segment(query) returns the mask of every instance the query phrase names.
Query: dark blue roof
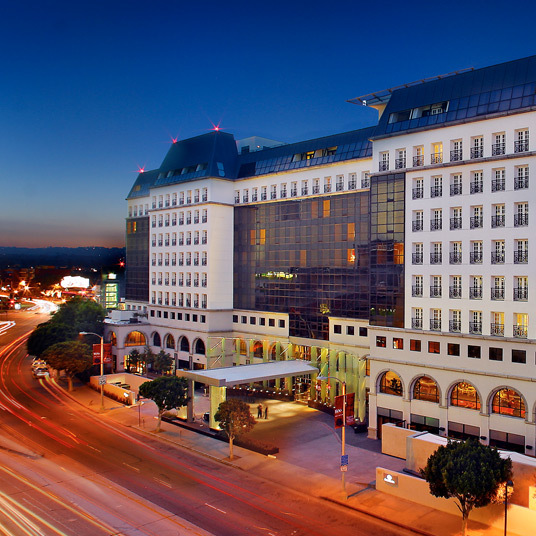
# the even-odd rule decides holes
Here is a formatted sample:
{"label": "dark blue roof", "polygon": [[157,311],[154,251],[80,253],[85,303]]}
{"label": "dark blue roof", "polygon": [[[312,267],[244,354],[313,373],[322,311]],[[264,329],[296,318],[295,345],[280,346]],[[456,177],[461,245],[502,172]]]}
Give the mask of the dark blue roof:
{"label": "dark blue roof", "polygon": [[[357,158],[363,158],[372,156],[372,144],[369,139],[373,135],[375,127],[369,127],[363,129],[285,145],[240,155],[238,159],[239,163],[238,178],[242,178],[302,168]],[[297,156],[313,151],[318,152],[318,156],[306,159],[296,159]],[[321,155],[323,149],[327,154]]]}
{"label": "dark blue roof", "polygon": [[[521,110],[535,105],[536,77],[536,56],[530,57],[475,70],[409,87],[399,89],[393,92],[378,124],[375,137],[396,132],[401,132],[417,128],[449,123],[454,121],[481,116],[498,112]],[[404,112],[425,106],[445,103],[445,112],[412,119],[405,118]],[[398,121],[398,115],[404,119]]]}

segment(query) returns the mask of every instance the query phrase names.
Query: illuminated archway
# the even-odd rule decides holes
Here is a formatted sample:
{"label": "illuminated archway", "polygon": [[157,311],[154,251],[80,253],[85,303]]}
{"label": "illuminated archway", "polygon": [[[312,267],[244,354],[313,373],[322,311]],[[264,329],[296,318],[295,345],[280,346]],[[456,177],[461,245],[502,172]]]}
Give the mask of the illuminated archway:
{"label": "illuminated archway", "polygon": [[379,392],[382,393],[389,394],[397,396],[403,396],[403,388],[401,380],[399,376],[395,372],[391,371],[386,371],[381,375],[379,383]]}
{"label": "illuminated archway", "polygon": [[260,341],[255,341],[253,345],[253,354],[255,358],[263,359],[263,343]]}
{"label": "illuminated archway", "polygon": [[145,346],[146,344],[146,338],[144,334],[138,331],[131,331],[127,336],[125,340],[125,346]]}
{"label": "illuminated archway", "polygon": [[491,409],[492,413],[495,413],[520,418],[525,418],[525,404],[523,399],[519,393],[515,390],[510,388],[503,388],[495,392],[492,400]]}
{"label": "illuminated archway", "polygon": [[460,407],[477,410],[480,410],[481,406],[480,398],[474,386],[467,382],[459,382],[453,386],[450,395],[450,405]]}
{"label": "illuminated archway", "polygon": [[416,379],[413,385],[412,396],[413,399],[438,403],[439,401],[439,389],[437,384],[435,380],[428,376],[424,375]]}
{"label": "illuminated archway", "polygon": [[175,342],[174,338],[172,334],[168,334],[165,339],[165,347],[168,349],[175,349]]}

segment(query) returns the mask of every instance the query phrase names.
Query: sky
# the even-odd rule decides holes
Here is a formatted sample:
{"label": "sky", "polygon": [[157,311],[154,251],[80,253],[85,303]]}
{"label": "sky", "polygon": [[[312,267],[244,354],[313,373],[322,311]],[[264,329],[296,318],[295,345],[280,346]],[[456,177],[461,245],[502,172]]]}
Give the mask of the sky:
{"label": "sky", "polygon": [[365,127],[377,123],[377,111],[348,103],[348,99],[401,84],[470,67],[478,68],[536,54],[533,37],[536,2],[521,0],[513,4],[495,1],[405,2],[386,0],[378,3],[354,1],[335,2],[276,0],[270,2],[153,0],[56,0],[0,1],[0,246],[38,247],[59,246],[124,246],[126,198],[140,168],[158,169],[174,138],[182,139],[202,134],[217,125],[239,139],[255,135],[290,143]]}

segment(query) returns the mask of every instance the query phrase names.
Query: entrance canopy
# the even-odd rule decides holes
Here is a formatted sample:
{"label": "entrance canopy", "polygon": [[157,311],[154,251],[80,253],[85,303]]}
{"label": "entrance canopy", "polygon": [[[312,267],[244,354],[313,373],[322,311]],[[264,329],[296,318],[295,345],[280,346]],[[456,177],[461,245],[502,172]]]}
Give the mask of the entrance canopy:
{"label": "entrance canopy", "polygon": [[249,365],[244,365],[204,370],[177,370],[177,376],[182,377],[212,386],[219,387],[225,387],[273,379],[311,374],[317,374],[319,370],[308,361],[300,360],[288,360],[286,361],[273,361]]}

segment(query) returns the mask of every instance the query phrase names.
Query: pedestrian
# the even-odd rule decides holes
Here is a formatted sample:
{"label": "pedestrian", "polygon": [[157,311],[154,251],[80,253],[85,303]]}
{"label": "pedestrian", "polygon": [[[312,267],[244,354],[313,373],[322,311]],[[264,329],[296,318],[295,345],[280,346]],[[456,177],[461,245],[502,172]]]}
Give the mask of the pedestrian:
{"label": "pedestrian", "polygon": [[263,410],[262,404],[259,404],[257,407],[258,413],[257,417],[260,418],[262,418]]}
{"label": "pedestrian", "polygon": [[265,406],[264,411],[264,419],[268,419],[268,406]]}

